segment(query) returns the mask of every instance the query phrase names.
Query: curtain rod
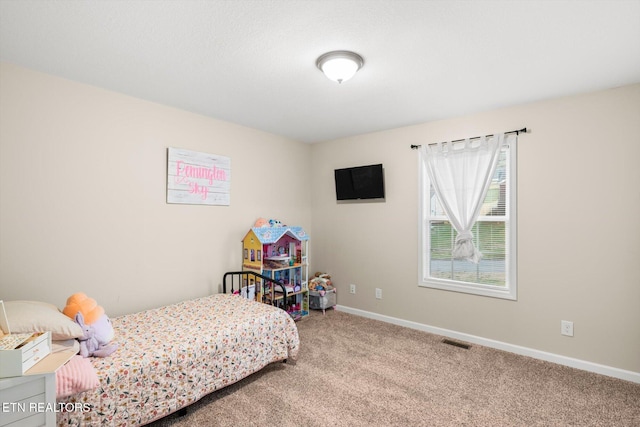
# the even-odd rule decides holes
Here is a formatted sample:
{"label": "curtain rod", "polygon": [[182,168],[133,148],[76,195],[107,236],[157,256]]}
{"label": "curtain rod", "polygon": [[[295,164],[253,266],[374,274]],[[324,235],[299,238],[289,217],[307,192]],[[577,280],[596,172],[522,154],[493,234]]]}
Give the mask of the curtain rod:
{"label": "curtain rod", "polygon": [[[526,127],[518,130],[516,130],[504,132],[506,134],[516,133],[517,135],[520,133],[527,133],[528,129]],[[411,145],[410,148],[413,149],[417,149],[421,147],[421,145]],[[461,142],[465,140],[466,138],[465,139],[461,139],[452,141],[450,142]],[[469,139],[477,139],[481,138],[481,136],[477,136],[477,137],[467,138]],[[491,134],[489,135],[484,136],[486,137],[491,137],[495,135]],[[434,145],[437,143],[430,143],[432,144],[427,144],[430,145]]]}

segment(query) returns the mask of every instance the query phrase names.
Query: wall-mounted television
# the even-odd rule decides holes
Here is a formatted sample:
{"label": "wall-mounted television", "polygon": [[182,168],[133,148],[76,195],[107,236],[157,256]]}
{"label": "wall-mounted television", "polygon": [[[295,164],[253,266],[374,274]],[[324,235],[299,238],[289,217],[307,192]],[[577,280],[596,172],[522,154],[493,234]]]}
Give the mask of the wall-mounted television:
{"label": "wall-mounted television", "polygon": [[384,199],[385,195],[383,165],[381,164],[370,165],[338,169],[334,171],[335,178],[336,196],[338,201],[343,200],[376,199]]}

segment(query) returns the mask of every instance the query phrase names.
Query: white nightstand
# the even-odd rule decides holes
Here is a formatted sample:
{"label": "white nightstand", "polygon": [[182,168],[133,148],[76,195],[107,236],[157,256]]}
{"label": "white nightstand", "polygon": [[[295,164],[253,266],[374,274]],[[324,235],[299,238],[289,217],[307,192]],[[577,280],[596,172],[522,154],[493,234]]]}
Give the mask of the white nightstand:
{"label": "white nightstand", "polygon": [[[28,375],[17,377],[5,378],[0,380],[0,401],[3,405],[0,409],[0,426],[18,426],[22,427],[39,426],[56,426],[56,415],[54,411],[56,399],[55,373],[47,373],[49,374]],[[50,408],[45,407],[52,402],[54,406]]]}
{"label": "white nightstand", "polygon": [[50,354],[27,371],[24,375],[0,379],[0,426],[23,427],[56,426],[56,382],[55,371],[69,360],[75,354],[72,350]]}

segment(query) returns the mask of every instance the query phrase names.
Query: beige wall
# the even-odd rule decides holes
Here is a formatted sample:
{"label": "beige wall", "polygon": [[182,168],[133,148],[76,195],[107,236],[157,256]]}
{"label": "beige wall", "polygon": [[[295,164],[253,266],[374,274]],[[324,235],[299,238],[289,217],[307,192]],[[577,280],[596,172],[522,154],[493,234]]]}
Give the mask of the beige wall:
{"label": "beige wall", "polygon": [[[338,140],[313,146],[312,217],[314,268],[330,272],[338,289],[338,304],[362,310],[640,373],[640,172],[640,84],[607,91],[553,100]],[[518,140],[518,301],[510,301],[418,287],[417,256],[418,238],[418,153],[408,146],[516,129],[526,126],[533,131]],[[384,162],[387,197],[385,203],[336,204],[333,173],[334,168]],[[575,337],[560,336],[560,320],[574,321]],[[375,300],[375,287],[383,288],[383,299]],[[357,284],[357,295],[348,294],[348,284]]]}
{"label": "beige wall", "polygon": [[[16,67],[1,64],[0,84],[0,299],[39,299],[63,307],[67,297],[75,292],[82,291],[97,299],[112,316],[216,292],[225,271],[241,269],[241,240],[258,216],[277,218],[287,223],[309,227],[311,199],[309,192],[310,146],[291,140]],[[166,147],[176,147],[231,157],[231,206],[193,206],[166,204]]]}
{"label": "beige wall", "polygon": [[[640,373],[640,184],[640,85],[516,107],[308,146],[269,134],[8,65],[0,65],[0,299],[40,299],[61,306],[72,292],[83,291],[98,299],[112,316],[216,292],[224,272],[240,267],[240,239],[259,215],[306,227],[311,236],[311,269],[331,272],[339,291],[338,304],[363,310]],[[417,244],[418,218],[417,153],[408,146],[523,127],[533,130],[519,139],[519,289],[517,302],[417,287]],[[165,201],[167,146],[230,156],[232,164],[231,203],[230,207],[169,205]],[[385,203],[336,204],[332,169],[379,162],[385,165],[387,198]],[[559,335],[562,319],[575,321],[575,338]],[[374,299],[375,287],[383,288],[383,300]],[[357,295],[348,294],[348,283],[357,284]]]}

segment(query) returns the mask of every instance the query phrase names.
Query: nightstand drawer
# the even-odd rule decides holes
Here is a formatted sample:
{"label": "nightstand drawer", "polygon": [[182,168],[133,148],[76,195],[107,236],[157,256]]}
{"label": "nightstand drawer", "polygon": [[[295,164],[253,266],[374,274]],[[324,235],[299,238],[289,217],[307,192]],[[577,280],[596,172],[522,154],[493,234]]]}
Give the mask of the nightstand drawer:
{"label": "nightstand drawer", "polygon": [[3,403],[2,412],[0,419],[0,426],[41,426],[47,423],[47,413],[44,409],[47,402],[47,377],[50,381],[54,381],[54,375],[50,373],[49,377],[43,375],[28,377],[17,377],[0,380],[0,399]]}
{"label": "nightstand drawer", "polygon": [[51,346],[49,341],[45,339],[38,343],[34,346],[28,350],[23,353],[23,370],[25,371],[29,369],[45,357],[51,352]]}

